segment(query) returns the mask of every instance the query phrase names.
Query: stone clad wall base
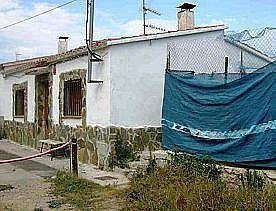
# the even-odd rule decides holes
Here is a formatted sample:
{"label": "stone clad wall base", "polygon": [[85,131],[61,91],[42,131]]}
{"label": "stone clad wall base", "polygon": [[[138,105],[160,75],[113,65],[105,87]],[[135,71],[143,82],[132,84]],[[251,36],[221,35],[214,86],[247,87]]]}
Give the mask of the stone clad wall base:
{"label": "stone clad wall base", "polygon": [[[104,128],[87,126],[84,130],[81,126],[76,128],[64,125],[51,125],[49,137],[48,138],[65,142],[72,138],[76,138],[78,142],[78,148],[79,146],[78,155],[79,161],[86,163],[91,163],[97,165],[101,168],[108,169],[109,159],[110,156],[116,154],[114,146],[119,137],[128,144],[133,146],[136,151],[142,151],[149,148],[154,149],[159,149],[162,138],[162,133],[160,127],[139,128],[137,129],[117,127],[110,127]],[[12,121],[4,121],[4,137],[23,145],[29,146],[33,148],[39,148],[39,140],[44,139],[43,133],[37,125],[29,122],[23,123]]]}

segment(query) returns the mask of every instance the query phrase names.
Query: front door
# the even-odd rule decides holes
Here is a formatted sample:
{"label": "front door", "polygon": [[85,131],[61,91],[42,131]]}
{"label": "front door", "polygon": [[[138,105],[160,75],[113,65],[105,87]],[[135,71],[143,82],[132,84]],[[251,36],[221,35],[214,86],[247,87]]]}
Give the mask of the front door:
{"label": "front door", "polygon": [[38,127],[38,131],[41,136],[46,139],[49,137],[49,89],[49,76],[48,74],[44,74],[42,75],[36,76],[36,120]]}

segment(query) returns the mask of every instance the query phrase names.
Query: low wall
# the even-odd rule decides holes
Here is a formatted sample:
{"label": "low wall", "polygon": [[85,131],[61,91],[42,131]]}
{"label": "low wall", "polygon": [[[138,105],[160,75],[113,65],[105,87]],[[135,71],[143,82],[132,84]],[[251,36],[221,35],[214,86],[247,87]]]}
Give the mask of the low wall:
{"label": "low wall", "polygon": [[[116,152],[115,147],[118,137],[123,141],[125,145],[130,145],[132,150],[136,152],[142,151],[146,149],[159,149],[162,138],[161,128],[156,128],[152,127],[146,128],[137,128],[137,129],[117,127],[109,127],[105,128],[88,126],[84,129],[80,127],[75,128],[64,125],[52,125],[50,129],[49,138],[65,142],[72,138],[77,138],[79,148],[78,157],[80,162],[87,163],[97,164],[101,168],[108,168],[110,158],[116,159]],[[31,123],[29,122],[23,123],[12,121],[4,121],[4,137],[23,145],[29,146],[35,148],[39,148],[39,140],[44,139],[43,132],[37,127],[35,123]]]}

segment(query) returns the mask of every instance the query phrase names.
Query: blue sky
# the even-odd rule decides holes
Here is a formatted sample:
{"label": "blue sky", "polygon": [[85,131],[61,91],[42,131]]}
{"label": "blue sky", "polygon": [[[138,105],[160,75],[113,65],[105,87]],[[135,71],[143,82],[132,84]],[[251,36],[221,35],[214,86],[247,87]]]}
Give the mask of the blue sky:
{"label": "blue sky", "polygon": [[[56,49],[57,37],[61,35],[70,36],[70,49],[84,44],[85,33],[84,35],[85,4],[86,0],[79,0],[72,4],[32,20],[4,30],[0,30],[0,62],[10,61],[15,59],[15,53],[21,53],[20,59],[56,53]],[[221,0],[197,0],[195,1],[188,1],[197,5],[195,12],[196,25],[210,25],[223,23],[229,26],[230,30],[239,31],[245,29],[251,29],[260,28],[268,26],[275,26],[276,22],[276,0],[229,0],[225,1]],[[139,34],[142,32],[141,12],[142,12],[141,0],[96,0],[96,38],[98,39],[128,35]],[[68,1],[70,0],[0,0],[0,27],[14,22],[20,20]],[[177,11],[176,6],[184,2],[180,0],[146,0],[148,6],[161,12],[162,16],[149,15],[149,22],[169,30],[176,29],[177,20],[176,15]]]}

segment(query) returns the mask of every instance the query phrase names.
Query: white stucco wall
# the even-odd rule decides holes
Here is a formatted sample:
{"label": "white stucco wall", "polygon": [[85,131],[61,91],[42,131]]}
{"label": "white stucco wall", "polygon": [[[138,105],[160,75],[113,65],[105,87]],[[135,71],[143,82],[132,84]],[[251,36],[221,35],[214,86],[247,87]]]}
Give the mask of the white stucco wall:
{"label": "white stucco wall", "polygon": [[[3,77],[0,73],[0,97],[3,97],[1,98],[0,99],[2,99],[4,96],[4,84]],[[0,116],[4,116],[5,112],[4,106],[5,106],[4,100],[1,100],[0,101]]]}
{"label": "white stucco wall", "polygon": [[[224,72],[224,60],[225,56],[229,56],[229,72],[238,72],[240,63],[237,63],[236,57],[240,58],[240,49],[237,47],[225,42],[223,38],[224,33],[222,30],[216,31],[176,37],[167,38],[148,41],[133,42],[115,45],[110,46],[110,53],[111,91],[110,102],[111,124],[128,127],[161,126],[162,103],[164,82],[164,77],[167,55],[167,47],[168,43],[175,43],[177,45],[181,43],[190,43],[184,46],[185,51],[188,52],[188,63],[181,64],[184,70],[194,70],[196,73],[205,72],[211,73],[214,68],[216,68],[215,72]],[[252,61],[257,61],[263,64],[268,63],[263,60],[250,54],[253,58]],[[200,49],[200,46],[195,46],[199,42],[204,42],[204,49]],[[208,61],[200,60],[208,55]],[[249,54],[245,52],[244,57],[246,58]],[[187,57],[187,54],[184,53],[182,58]],[[199,63],[199,68],[194,64]],[[216,66],[208,65],[216,63]],[[195,52],[195,47],[198,47]],[[214,39],[216,42],[214,46]]]}
{"label": "white stucco wall", "polygon": [[88,83],[87,86],[87,124],[94,126],[101,126],[103,127],[110,126],[110,54],[107,48],[104,52],[96,52],[102,56],[103,60],[102,62],[93,63],[93,72],[92,79],[103,80],[103,83]]}
{"label": "white stucco wall", "polygon": [[[95,125],[106,126],[110,124],[109,117],[109,62],[109,54],[106,51],[102,52],[98,52],[103,55],[104,61],[99,63],[93,63],[93,75],[92,79],[101,79],[105,82],[102,84],[94,83],[87,83],[87,94],[86,98],[87,112],[87,124],[91,125]],[[56,64],[56,75],[53,76],[53,109],[52,108],[53,123],[58,124],[59,120],[59,77],[61,73],[72,71],[76,69],[83,69],[87,70],[88,60],[87,55],[79,58],[69,61],[62,63]],[[74,127],[82,124],[81,119],[64,119],[64,124],[69,125]]]}
{"label": "white stucco wall", "polygon": [[[96,83],[87,84],[87,94],[86,98],[87,112],[87,124],[93,126],[97,125],[105,127],[112,125],[128,127],[160,126],[162,107],[164,80],[164,76],[167,59],[167,45],[173,43],[176,49],[180,46],[182,59],[180,65],[185,70],[192,70],[197,73],[202,72],[224,72],[224,57],[229,56],[229,72],[238,72],[240,64],[240,48],[233,45],[223,40],[224,30],[214,31],[189,35],[120,44],[113,44],[100,52],[96,52],[103,56],[103,62],[93,63],[93,70],[94,74],[92,79],[100,79],[104,81],[103,84]],[[28,81],[28,121],[34,122],[35,104],[35,76],[29,76],[0,78],[0,99],[6,99],[0,101],[0,116],[4,116],[7,119],[12,120],[12,84]],[[83,69],[87,70],[87,55],[79,58],[56,64],[56,75],[53,76],[52,101],[52,116],[54,125],[59,123],[59,77],[61,73],[68,72],[77,69]],[[251,66],[263,66],[268,62],[244,51],[244,65]],[[63,123],[74,127],[82,123],[81,119],[64,119]],[[184,51],[181,45],[181,43],[185,46]]]}
{"label": "white stucco wall", "polygon": [[[35,77],[32,75],[14,74],[16,75],[5,77],[4,79],[2,75],[0,77],[0,116],[4,116],[5,121],[6,120],[13,120],[13,99],[13,95],[12,90],[13,84],[17,84],[22,83],[27,81],[28,82],[27,101],[28,99],[27,116],[27,121],[32,122],[34,122],[35,106]],[[15,119],[14,120],[17,121],[21,122],[25,119],[21,118],[17,118]]]}

